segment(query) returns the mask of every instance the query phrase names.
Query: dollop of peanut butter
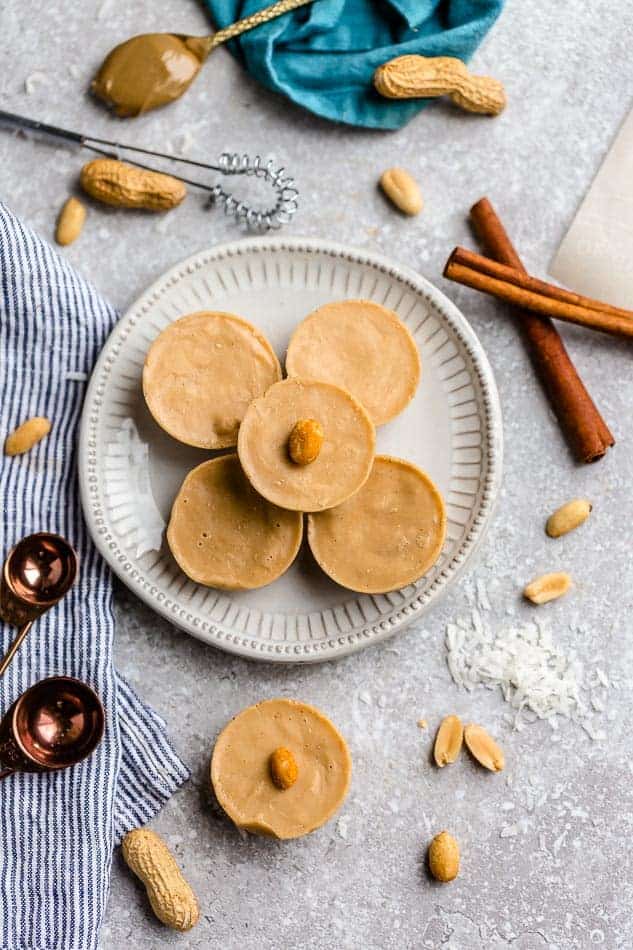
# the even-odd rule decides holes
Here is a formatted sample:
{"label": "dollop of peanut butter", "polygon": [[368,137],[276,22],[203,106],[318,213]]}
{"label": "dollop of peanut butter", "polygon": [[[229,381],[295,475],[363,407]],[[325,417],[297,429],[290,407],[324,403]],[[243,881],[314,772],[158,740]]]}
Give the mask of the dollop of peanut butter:
{"label": "dollop of peanut butter", "polygon": [[117,115],[124,117],[135,116],[173,101],[181,96],[188,88],[197,75],[208,51],[204,38],[189,37],[166,33],[149,33],[133,37],[114,48],[105,59],[91,85],[94,94],[113,108]]}

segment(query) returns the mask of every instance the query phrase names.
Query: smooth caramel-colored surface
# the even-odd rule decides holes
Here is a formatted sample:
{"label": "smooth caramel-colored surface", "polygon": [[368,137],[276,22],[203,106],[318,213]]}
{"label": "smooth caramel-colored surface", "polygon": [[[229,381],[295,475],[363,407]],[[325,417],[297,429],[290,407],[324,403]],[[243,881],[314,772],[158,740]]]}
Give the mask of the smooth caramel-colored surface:
{"label": "smooth caramel-colored surface", "polygon": [[102,64],[90,87],[96,96],[114,108],[115,112],[122,117],[131,117],[166,104],[180,97],[195,78],[204,60],[200,39],[166,33],[149,33],[135,36],[113,48]]}
{"label": "smooth caramel-colored surface", "polygon": [[308,521],[308,538],[310,547],[319,565],[331,578],[344,587],[363,593],[383,593],[402,588],[423,576],[437,560],[443,545],[446,529],[446,516],[442,496],[427,475],[411,463],[388,456],[376,456],[370,477],[358,493],[337,508],[310,515]]}
{"label": "smooth caramel-colored surface", "polygon": [[[317,511],[339,504],[358,490],[368,476],[371,469],[375,444],[375,430],[367,412],[350,393],[332,384],[311,380],[287,379],[273,385],[264,396],[250,403],[239,431],[238,450],[241,463],[250,481],[260,494],[281,507],[299,511]],[[296,465],[289,457],[289,439],[297,421],[314,418],[323,428],[323,441],[316,459],[305,465]]]}
{"label": "smooth caramel-colored surface", "polygon": [[175,559],[185,574],[197,583],[228,590],[249,589],[261,587],[275,580],[290,566],[300,547],[303,531],[301,513],[280,509],[257,494],[246,478],[234,453],[203,462],[187,475],[175,500],[167,532],[167,541]]}
{"label": "smooth caramel-colored surface", "polygon": [[412,399],[420,380],[421,368],[418,348],[408,329],[393,311],[368,300],[345,300],[324,305],[307,316],[294,332],[287,351],[286,368],[288,375],[329,381],[348,390],[365,406],[375,425],[381,425],[398,415]]}
{"label": "smooth caramel-colored surface", "polygon": [[266,338],[251,324],[239,317],[228,313],[203,311],[180,318],[165,329],[153,343],[147,355],[143,373],[143,390],[148,407],[157,423],[173,437],[186,444],[202,448],[217,449],[235,445],[240,424],[250,402],[262,394],[282,376],[279,362]]}
{"label": "smooth caramel-colored surface", "polygon": [[[296,838],[320,827],[339,809],[347,794],[351,776],[351,758],[346,742],[331,721],[316,708],[296,700],[281,698],[261,702],[242,711],[222,731],[214,748],[211,765],[211,780],[218,802],[237,826],[253,833],[284,839]],[[270,757],[280,746],[292,751],[298,767],[298,778],[289,788],[279,789],[272,780],[270,769]]]}

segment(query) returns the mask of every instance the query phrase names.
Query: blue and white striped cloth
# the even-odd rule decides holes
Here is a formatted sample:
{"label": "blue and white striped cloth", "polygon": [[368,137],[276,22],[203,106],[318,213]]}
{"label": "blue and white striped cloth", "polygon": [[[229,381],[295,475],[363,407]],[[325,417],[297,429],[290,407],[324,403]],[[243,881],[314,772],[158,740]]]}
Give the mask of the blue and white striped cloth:
{"label": "blue and white striped cloth", "polygon": [[[92,684],[104,703],[107,720],[104,740],[93,755],[76,767],[50,775],[26,774],[9,776],[0,785],[0,947],[4,950],[90,950],[95,947],[108,893],[113,847],[126,831],[149,821],[189,774],[169,743],[163,722],[112,668],[114,624],[110,573],[88,537],[81,513],[76,472],[77,432],[85,386],[80,374],[88,374],[117,316],[107,303],[51,249],[0,203],[0,438],[32,415],[47,416],[53,423],[51,434],[27,455],[0,458],[0,548],[3,553],[24,535],[45,529],[67,536],[80,554],[79,580],[66,598],[37,622],[0,683],[0,712],[6,710],[19,693],[41,678],[57,674],[73,675]],[[16,631],[0,622],[0,646],[3,653]]]}

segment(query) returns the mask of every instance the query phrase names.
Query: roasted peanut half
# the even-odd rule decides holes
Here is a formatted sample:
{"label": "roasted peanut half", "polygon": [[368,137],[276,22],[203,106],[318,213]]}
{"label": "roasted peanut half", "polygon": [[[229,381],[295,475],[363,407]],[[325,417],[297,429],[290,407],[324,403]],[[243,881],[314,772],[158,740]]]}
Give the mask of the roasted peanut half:
{"label": "roasted peanut half", "polygon": [[503,751],[483,727],[475,724],[468,724],[464,731],[464,741],[469,751],[479,764],[494,772],[502,771],[505,766],[505,759]]}
{"label": "roasted peanut half", "polygon": [[442,720],[436,738],[434,746],[434,758],[436,765],[440,768],[444,766],[455,762],[461,750],[463,739],[463,728],[462,723],[459,717],[455,715],[449,715]]}

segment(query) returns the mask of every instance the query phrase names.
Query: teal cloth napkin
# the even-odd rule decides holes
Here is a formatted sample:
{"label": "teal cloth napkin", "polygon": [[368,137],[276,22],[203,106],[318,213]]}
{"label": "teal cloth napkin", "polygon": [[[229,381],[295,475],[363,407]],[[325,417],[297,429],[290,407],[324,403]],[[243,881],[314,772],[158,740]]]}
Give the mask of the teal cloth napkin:
{"label": "teal cloth napkin", "polygon": [[[311,4],[258,27],[231,42],[230,48],[259,82],[320,116],[347,124],[391,130],[403,126],[428,103],[423,100],[384,100],[373,90],[372,76],[378,66],[391,58],[406,54],[454,56],[467,61],[501,12],[503,0],[316,0]],[[273,0],[205,0],[217,27],[221,28],[268,5]]]}

